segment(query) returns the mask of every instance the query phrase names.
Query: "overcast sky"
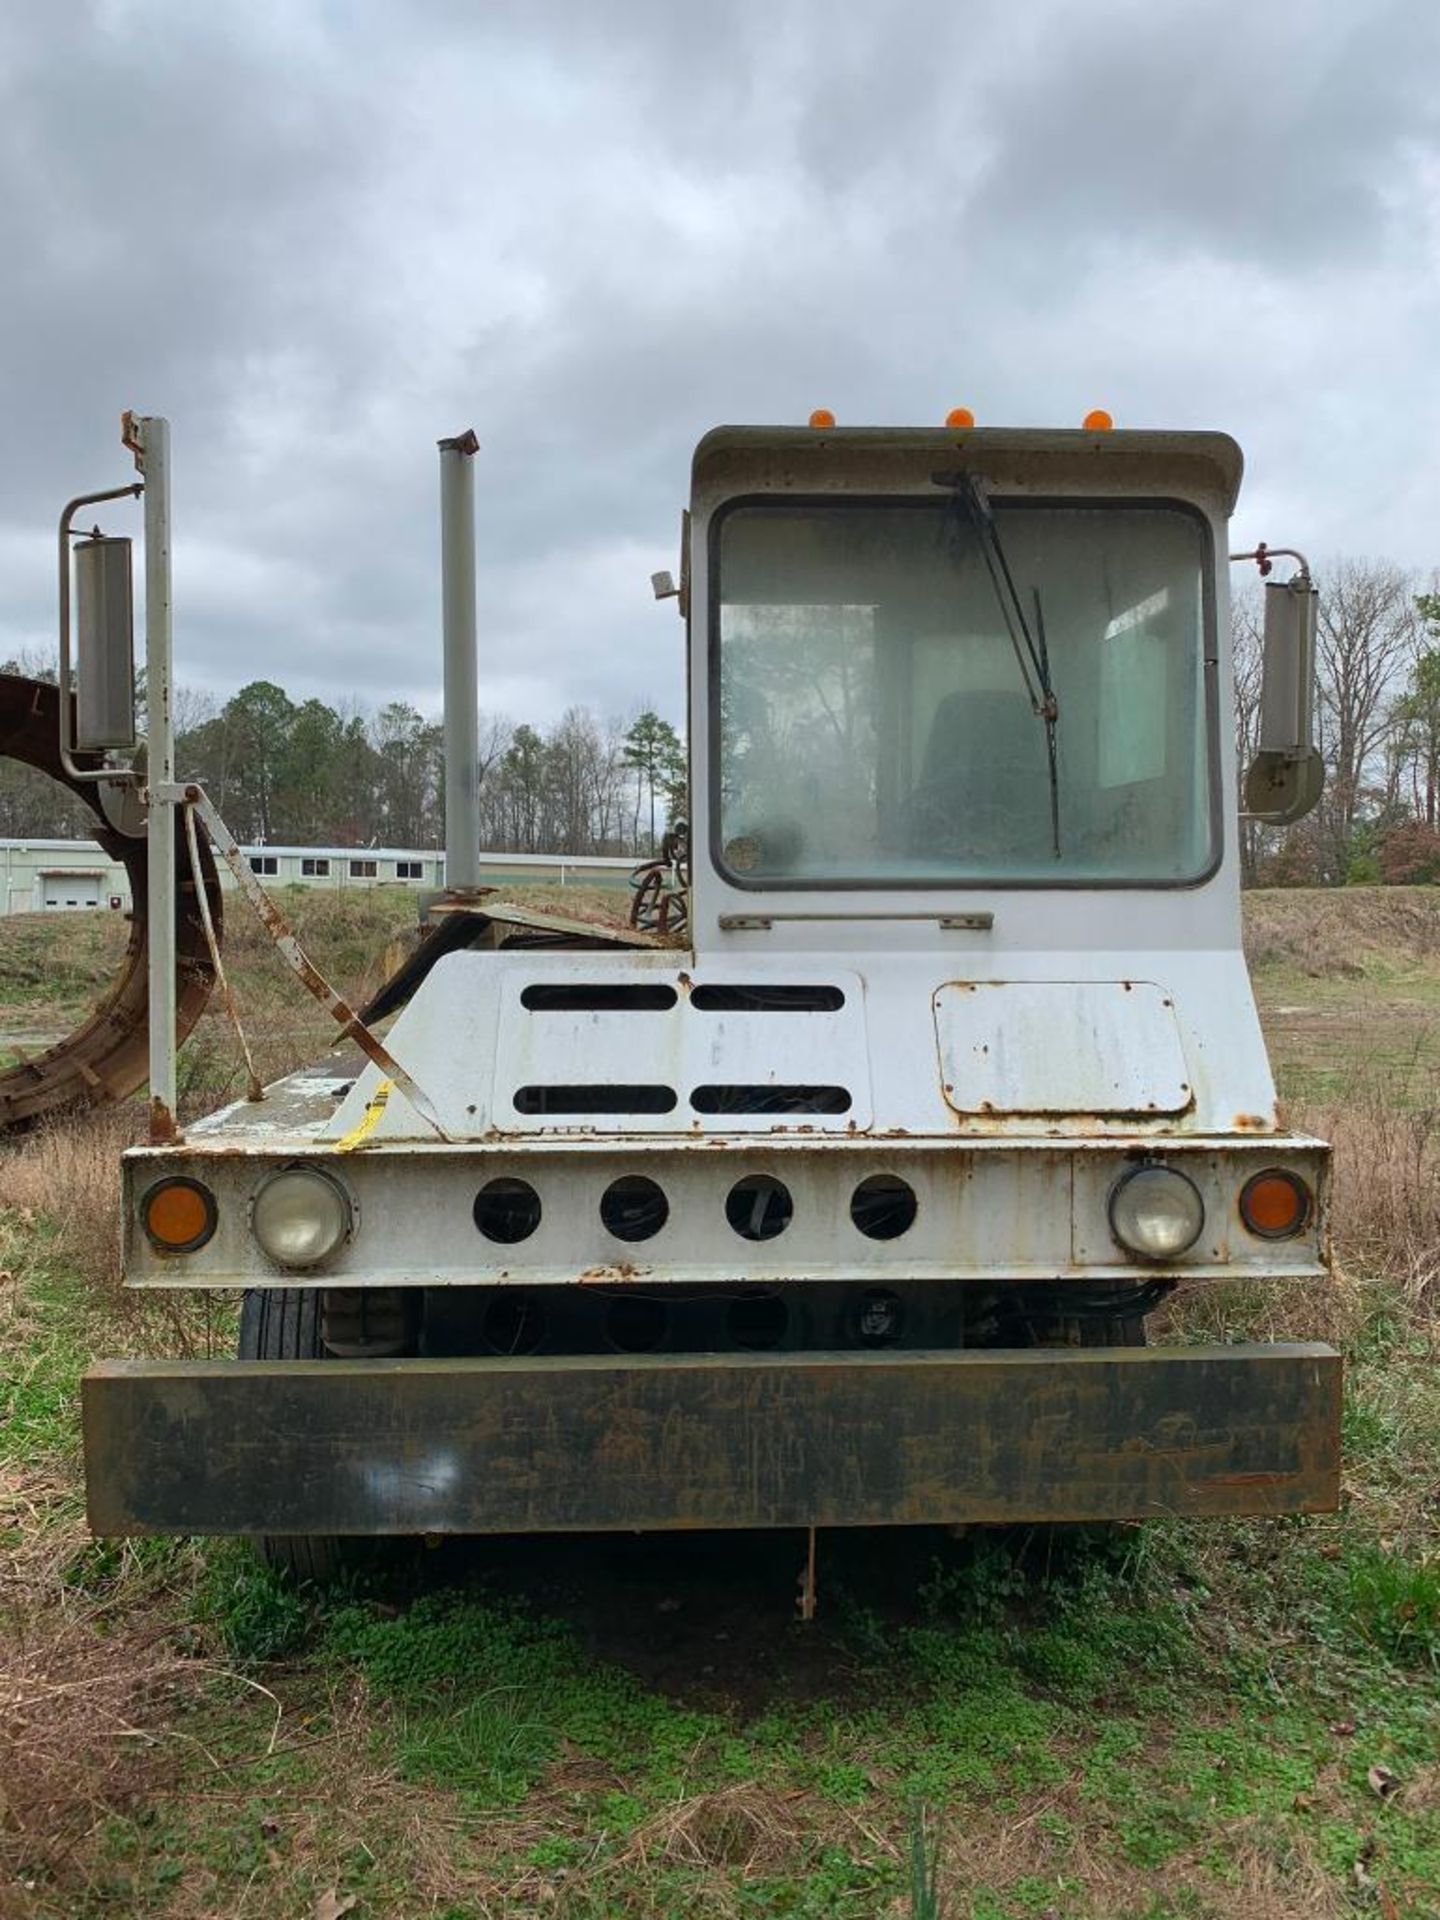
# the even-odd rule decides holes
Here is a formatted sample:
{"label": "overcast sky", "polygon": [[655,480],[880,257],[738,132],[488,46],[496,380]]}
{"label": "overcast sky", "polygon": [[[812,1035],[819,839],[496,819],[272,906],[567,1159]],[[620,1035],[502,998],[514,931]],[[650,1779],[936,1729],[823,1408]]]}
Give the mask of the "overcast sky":
{"label": "overcast sky", "polygon": [[0,0],[0,359],[6,456],[0,470],[0,657],[54,646],[54,520],[66,496],[128,479],[115,425],[125,405],[172,420],[177,677],[222,695],[259,676],[335,701],[405,698],[436,712],[440,674],[435,439],[473,425],[479,434],[481,704],[543,722],[577,701],[622,716],[649,702],[680,718],[681,623],[649,597],[648,574],[674,563],[691,446],[715,422],[796,421],[825,404],[845,423],[936,422],[961,402],[984,424],[1074,424],[1100,404],[1122,425],[1224,427],[1243,443],[1249,469],[1236,534],[1431,569],[1440,563],[1440,10],[1435,0],[1000,0],[707,0],[350,0]]}

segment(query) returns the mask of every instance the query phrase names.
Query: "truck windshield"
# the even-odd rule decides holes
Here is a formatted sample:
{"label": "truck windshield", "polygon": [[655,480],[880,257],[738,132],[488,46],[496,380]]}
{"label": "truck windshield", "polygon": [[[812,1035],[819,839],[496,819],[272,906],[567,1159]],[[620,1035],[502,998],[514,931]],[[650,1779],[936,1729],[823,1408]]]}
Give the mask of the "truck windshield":
{"label": "truck windshield", "polygon": [[1207,688],[1214,662],[1205,617],[1206,527],[1184,506],[992,503],[1019,596],[1041,606],[1055,707],[1055,832],[1047,733],[1027,693],[975,525],[950,502],[741,504],[724,511],[718,527],[718,860],[740,885],[1175,884],[1202,878],[1214,856]]}

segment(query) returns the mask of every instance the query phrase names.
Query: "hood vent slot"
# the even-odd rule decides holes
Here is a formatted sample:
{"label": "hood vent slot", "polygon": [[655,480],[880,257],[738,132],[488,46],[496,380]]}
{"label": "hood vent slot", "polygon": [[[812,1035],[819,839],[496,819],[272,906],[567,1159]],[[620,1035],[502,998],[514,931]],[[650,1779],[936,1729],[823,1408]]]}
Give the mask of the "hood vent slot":
{"label": "hood vent slot", "polygon": [[664,1085],[634,1085],[597,1083],[584,1085],[530,1085],[519,1088],[514,1095],[513,1104],[518,1113],[529,1116],[540,1115],[612,1114],[628,1113],[663,1114],[673,1111],[677,1103],[676,1091]]}
{"label": "hood vent slot", "polygon": [[763,1084],[705,1085],[694,1088],[690,1103],[694,1111],[703,1114],[765,1114],[798,1113],[839,1114],[849,1111],[853,1101],[849,1090],[839,1086],[811,1085],[779,1085]]}
{"label": "hood vent slot", "polygon": [[675,1007],[678,996],[675,987],[664,983],[547,983],[527,984],[520,996],[522,1006],[532,1012],[594,1012],[667,1011]]}
{"label": "hood vent slot", "polygon": [[845,1006],[844,990],[835,985],[775,984],[750,982],[742,984],[708,983],[694,985],[690,997],[691,1006],[702,1012],[834,1012]]}

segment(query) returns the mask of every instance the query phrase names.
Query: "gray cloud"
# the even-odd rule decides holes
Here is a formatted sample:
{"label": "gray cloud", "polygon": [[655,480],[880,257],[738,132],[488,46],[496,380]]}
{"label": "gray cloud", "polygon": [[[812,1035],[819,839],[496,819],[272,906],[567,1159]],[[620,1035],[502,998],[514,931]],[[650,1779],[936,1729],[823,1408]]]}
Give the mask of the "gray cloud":
{"label": "gray cloud", "polygon": [[182,679],[223,692],[262,674],[326,697],[439,699],[434,438],[473,423],[480,434],[482,679],[495,706],[546,719],[577,699],[620,714],[649,699],[678,715],[682,683],[678,622],[649,602],[646,574],[673,561],[690,445],[715,420],[796,418],[825,403],[846,420],[933,420],[961,400],[987,421],[1072,421],[1100,402],[1126,423],[1228,426],[1248,448],[1245,532],[1433,566],[1432,504],[1439,491],[1440,154],[1431,92],[1440,17],[1426,1],[1220,9],[1195,0],[952,6],[917,0],[840,11],[814,1],[708,9],[647,0],[544,9],[519,4],[219,5],[113,1],[0,16],[0,352],[10,456],[0,469],[0,654],[50,640],[53,514],[68,492],[126,477],[113,426],[123,404],[169,413],[175,443],[177,636]]}

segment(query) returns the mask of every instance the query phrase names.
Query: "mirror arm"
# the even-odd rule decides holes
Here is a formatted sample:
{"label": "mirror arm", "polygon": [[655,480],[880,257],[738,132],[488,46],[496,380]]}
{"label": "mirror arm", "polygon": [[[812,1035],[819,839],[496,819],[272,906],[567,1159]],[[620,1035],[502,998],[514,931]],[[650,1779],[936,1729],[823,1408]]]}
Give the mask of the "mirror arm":
{"label": "mirror arm", "polygon": [[1311,583],[1311,571],[1306,556],[1297,549],[1269,547],[1265,542],[1260,542],[1255,549],[1247,552],[1228,554],[1228,560],[1233,563],[1254,561],[1261,576],[1268,577],[1276,558],[1287,557],[1297,561],[1300,570],[1295,582],[1306,587]]}

